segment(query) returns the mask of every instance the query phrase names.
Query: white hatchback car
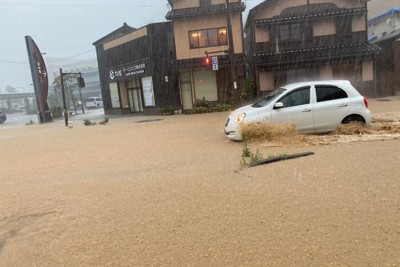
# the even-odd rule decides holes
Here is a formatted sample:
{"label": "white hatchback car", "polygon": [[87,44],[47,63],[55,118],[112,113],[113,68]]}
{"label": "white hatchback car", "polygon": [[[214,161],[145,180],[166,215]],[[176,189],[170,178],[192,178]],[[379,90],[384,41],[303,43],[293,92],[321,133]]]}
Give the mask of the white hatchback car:
{"label": "white hatchback car", "polygon": [[335,131],[339,125],[355,121],[369,125],[371,121],[371,112],[368,108],[368,100],[359,93],[348,80],[334,80],[332,81],[315,81],[303,82],[286,85],[273,91],[259,102],[237,109],[229,115],[225,124],[225,133],[228,138],[235,140],[242,140],[242,136],[240,124],[245,123],[260,122],[264,120],[279,123],[294,123],[300,133],[325,133]]}

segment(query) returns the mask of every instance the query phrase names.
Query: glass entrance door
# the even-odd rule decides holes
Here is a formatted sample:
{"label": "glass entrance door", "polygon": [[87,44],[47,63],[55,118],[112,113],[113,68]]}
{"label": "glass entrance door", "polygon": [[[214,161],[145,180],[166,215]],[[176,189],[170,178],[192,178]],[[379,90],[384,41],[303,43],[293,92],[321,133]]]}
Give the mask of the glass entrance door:
{"label": "glass entrance door", "polygon": [[132,80],[134,81],[129,81],[126,83],[127,85],[128,96],[130,109],[132,113],[138,113],[143,112],[142,92],[140,80]]}
{"label": "glass entrance door", "polygon": [[193,102],[192,89],[190,72],[183,72],[182,74],[181,72],[180,78],[182,94],[182,100],[183,110],[189,110],[193,109]]}

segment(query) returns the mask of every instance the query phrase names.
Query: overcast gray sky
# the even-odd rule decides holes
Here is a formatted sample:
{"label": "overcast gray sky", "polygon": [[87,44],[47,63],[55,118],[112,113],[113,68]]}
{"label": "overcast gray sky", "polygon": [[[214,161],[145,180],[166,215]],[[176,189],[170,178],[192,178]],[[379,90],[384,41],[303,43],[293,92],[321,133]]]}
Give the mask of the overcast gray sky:
{"label": "overcast gray sky", "polygon": [[[167,0],[70,0],[66,1],[54,0],[0,0],[0,24],[1,30],[0,53],[0,90],[4,93],[7,86],[10,85],[20,91],[34,91],[31,85],[32,81],[29,67],[24,36],[30,35],[43,53],[46,53],[45,57],[52,58],[86,59],[96,58],[95,49],[92,43],[118,28],[125,22],[132,27],[139,28],[149,23],[165,21],[165,16],[169,9]],[[246,0],[246,15],[249,9],[262,2],[262,0]]]}

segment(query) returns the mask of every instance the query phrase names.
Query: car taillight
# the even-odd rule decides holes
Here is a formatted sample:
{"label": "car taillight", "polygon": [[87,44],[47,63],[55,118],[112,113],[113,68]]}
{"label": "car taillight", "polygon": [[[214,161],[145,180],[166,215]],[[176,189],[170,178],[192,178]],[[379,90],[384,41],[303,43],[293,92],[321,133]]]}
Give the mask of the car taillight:
{"label": "car taillight", "polygon": [[364,99],[364,103],[366,107],[367,109],[368,107],[368,100],[365,96]]}

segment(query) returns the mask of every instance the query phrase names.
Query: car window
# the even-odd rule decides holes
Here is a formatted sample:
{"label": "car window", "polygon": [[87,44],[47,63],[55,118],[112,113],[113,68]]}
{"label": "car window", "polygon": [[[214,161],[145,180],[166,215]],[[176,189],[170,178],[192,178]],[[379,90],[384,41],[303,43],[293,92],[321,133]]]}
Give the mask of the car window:
{"label": "car window", "polygon": [[340,88],[337,87],[332,85],[316,85],[315,88],[316,88],[317,102],[331,101],[332,100],[347,98],[348,96],[346,92]]}
{"label": "car window", "polygon": [[277,102],[283,102],[284,107],[290,107],[308,104],[310,103],[310,87],[303,87],[298,89],[297,89],[289,93],[283,97]]}

